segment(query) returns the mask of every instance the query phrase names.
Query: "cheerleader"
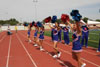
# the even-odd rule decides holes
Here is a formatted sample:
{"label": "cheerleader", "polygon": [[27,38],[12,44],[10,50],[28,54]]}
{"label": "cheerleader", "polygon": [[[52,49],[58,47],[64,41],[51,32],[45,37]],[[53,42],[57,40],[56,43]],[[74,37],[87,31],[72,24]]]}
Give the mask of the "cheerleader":
{"label": "cheerleader", "polygon": [[27,34],[29,44],[31,42],[30,37],[31,28],[29,24]]}
{"label": "cheerleader", "polygon": [[83,25],[82,28],[82,39],[81,43],[82,47],[84,44],[84,39],[85,41],[85,47],[88,48],[88,40],[89,30],[87,29],[89,29],[87,25]]}
{"label": "cheerleader", "polygon": [[78,65],[78,67],[85,67],[87,65],[81,61],[81,59],[82,47],[80,43],[81,33],[81,29],[79,25],[79,22],[75,22],[77,23],[73,25],[73,28],[72,26],[69,22],[68,20],[67,22],[70,26],[72,30],[73,33],[72,38],[73,39],[72,46],[73,44],[72,49],[72,55],[73,59],[77,61]]}
{"label": "cheerleader", "polygon": [[52,28],[51,33],[51,38],[53,42],[53,34],[54,28]]}
{"label": "cheerleader", "polygon": [[99,44],[97,52],[100,52],[100,33],[99,36]]}
{"label": "cheerleader", "polygon": [[65,25],[67,26],[63,28],[64,41],[65,45],[69,45],[70,42],[69,37],[69,29],[67,25]]}
{"label": "cheerleader", "polygon": [[57,22],[55,22],[55,27],[53,27],[50,25],[48,26],[52,29],[54,29],[53,34],[53,43],[54,47],[53,47],[55,51],[55,55],[54,53],[53,58],[59,58],[61,56],[61,52],[59,52],[57,47],[58,41],[58,35],[59,27]]}
{"label": "cheerleader", "polygon": [[[60,41],[61,43],[62,38],[61,34],[62,36],[62,32],[61,28],[58,32],[59,43]],[[60,27],[59,26],[59,28],[60,28]]]}
{"label": "cheerleader", "polygon": [[37,40],[37,35],[39,28],[40,27],[35,26],[35,30],[34,37],[34,46],[38,46],[36,42]]}
{"label": "cheerleader", "polygon": [[43,45],[44,35],[44,30],[45,32],[44,27],[43,25],[41,28],[40,26],[40,33],[39,37],[38,44],[40,48],[40,51],[43,51],[44,50],[43,47],[42,43]]}

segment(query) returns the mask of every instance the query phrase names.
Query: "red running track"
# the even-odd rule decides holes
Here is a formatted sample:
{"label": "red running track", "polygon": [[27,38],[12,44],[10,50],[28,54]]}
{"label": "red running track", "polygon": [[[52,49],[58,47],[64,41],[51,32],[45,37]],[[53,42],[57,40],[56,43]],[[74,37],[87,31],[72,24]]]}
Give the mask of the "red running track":
{"label": "red running track", "polygon": [[[18,31],[17,35],[14,30],[13,32],[12,30],[13,34],[14,35],[9,36],[5,34],[7,33],[5,32],[0,33],[0,67],[77,67],[77,65],[76,61],[72,59],[72,57],[71,50],[72,46],[67,46],[61,43],[58,44],[58,48],[62,53],[61,57],[59,59],[55,59],[50,55],[52,55],[54,50],[53,49],[53,43],[51,41],[50,37],[45,36],[45,39],[43,43],[43,48],[44,46],[45,51],[40,51],[38,47],[34,47],[33,44],[34,43],[28,43],[27,40],[27,31]],[[100,67],[100,53],[96,53],[96,50],[92,48],[83,48],[84,51],[82,53],[82,61],[83,61],[88,65],[85,67]],[[32,39],[34,32],[34,30],[31,35],[31,39]]]}

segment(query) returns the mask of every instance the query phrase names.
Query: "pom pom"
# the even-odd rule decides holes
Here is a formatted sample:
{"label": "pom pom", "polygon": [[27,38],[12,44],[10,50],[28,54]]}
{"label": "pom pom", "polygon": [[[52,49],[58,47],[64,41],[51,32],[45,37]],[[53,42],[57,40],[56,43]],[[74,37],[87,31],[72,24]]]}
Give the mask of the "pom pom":
{"label": "pom pom", "polygon": [[33,20],[32,22],[32,26],[34,26],[35,22]]}
{"label": "pom pom", "polygon": [[38,21],[37,24],[38,27],[42,27],[44,25],[40,24],[42,23]]}
{"label": "pom pom", "polygon": [[30,23],[30,27],[32,27],[32,23]]}
{"label": "pom pom", "polygon": [[80,21],[82,17],[79,12],[78,10],[72,10],[72,12],[70,14],[75,21]]}
{"label": "pom pom", "polygon": [[71,15],[71,16],[75,16],[80,13],[79,12],[78,10],[72,10]]}
{"label": "pom pom", "polygon": [[28,23],[25,23],[22,25],[27,26],[28,26]]}
{"label": "pom pom", "polygon": [[34,23],[34,26],[37,27],[37,23]]}
{"label": "pom pom", "polygon": [[67,14],[63,14],[61,15],[61,19],[65,24],[65,22],[70,20],[68,15]]}
{"label": "pom pom", "polygon": [[57,19],[57,16],[53,16],[52,19],[52,23],[55,23]]}
{"label": "pom pom", "polygon": [[44,21],[46,23],[50,22],[51,20],[51,16],[47,17]]}

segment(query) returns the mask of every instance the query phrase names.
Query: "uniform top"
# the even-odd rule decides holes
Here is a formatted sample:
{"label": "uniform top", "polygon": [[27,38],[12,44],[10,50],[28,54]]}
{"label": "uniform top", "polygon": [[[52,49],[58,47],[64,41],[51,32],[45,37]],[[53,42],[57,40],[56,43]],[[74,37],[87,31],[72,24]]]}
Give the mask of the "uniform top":
{"label": "uniform top", "polygon": [[35,33],[38,33],[38,30],[36,28]]}
{"label": "uniform top", "polygon": [[54,31],[54,29],[53,27],[51,31]]}
{"label": "uniform top", "polygon": [[44,30],[40,30],[40,36],[43,36],[44,34]]}
{"label": "uniform top", "polygon": [[81,36],[76,33],[78,32],[74,32],[72,36],[73,41],[73,45],[72,50],[81,50],[82,48],[81,43],[80,45],[80,40]]}
{"label": "uniform top", "polygon": [[68,27],[64,27],[63,30],[63,32],[68,34],[69,32],[69,28]]}
{"label": "uniform top", "polygon": [[53,31],[53,35],[58,35],[58,31],[56,27],[55,27]]}
{"label": "uniform top", "polygon": [[34,35],[34,37],[37,37],[38,30],[36,28]]}
{"label": "uniform top", "polygon": [[82,26],[82,33],[85,34],[83,33],[88,33],[88,31],[89,31],[87,26]]}

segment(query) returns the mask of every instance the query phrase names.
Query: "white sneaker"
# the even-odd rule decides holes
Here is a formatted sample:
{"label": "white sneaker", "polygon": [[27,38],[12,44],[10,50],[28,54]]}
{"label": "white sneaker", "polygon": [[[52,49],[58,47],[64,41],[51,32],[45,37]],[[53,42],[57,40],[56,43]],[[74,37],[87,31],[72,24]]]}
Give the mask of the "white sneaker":
{"label": "white sneaker", "polygon": [[100,52],[98,49],[96,52]]}
{"label": "white sneaker", "polygon": [[81,66],[81,67],[85,67],[86,65],[84,62]]}
{"label": "white sneaker", "polygon": [[40,51],[43,51],[44,50],[41,46],[40,49]]}
{"label": "white sneaker", "polygon": [[57,58],[57,55],[54,55],[53,58]]}
{"label": "white sneaker", "polygon": [[61,54],[61,52],[58,53],[58,58],[60,58]]}
{"label": "white sneaker", "polygon": [[31,40],[29,40],[29,43],[31,43]]}
{"label": "white sneaker", "polygon": [[41,48],[40,51],[43,51],[45,49]]}
{"label": "white sneaker", "polygon": [[35,44],[34,47],[35,45],[35,47],[39,45]]}

